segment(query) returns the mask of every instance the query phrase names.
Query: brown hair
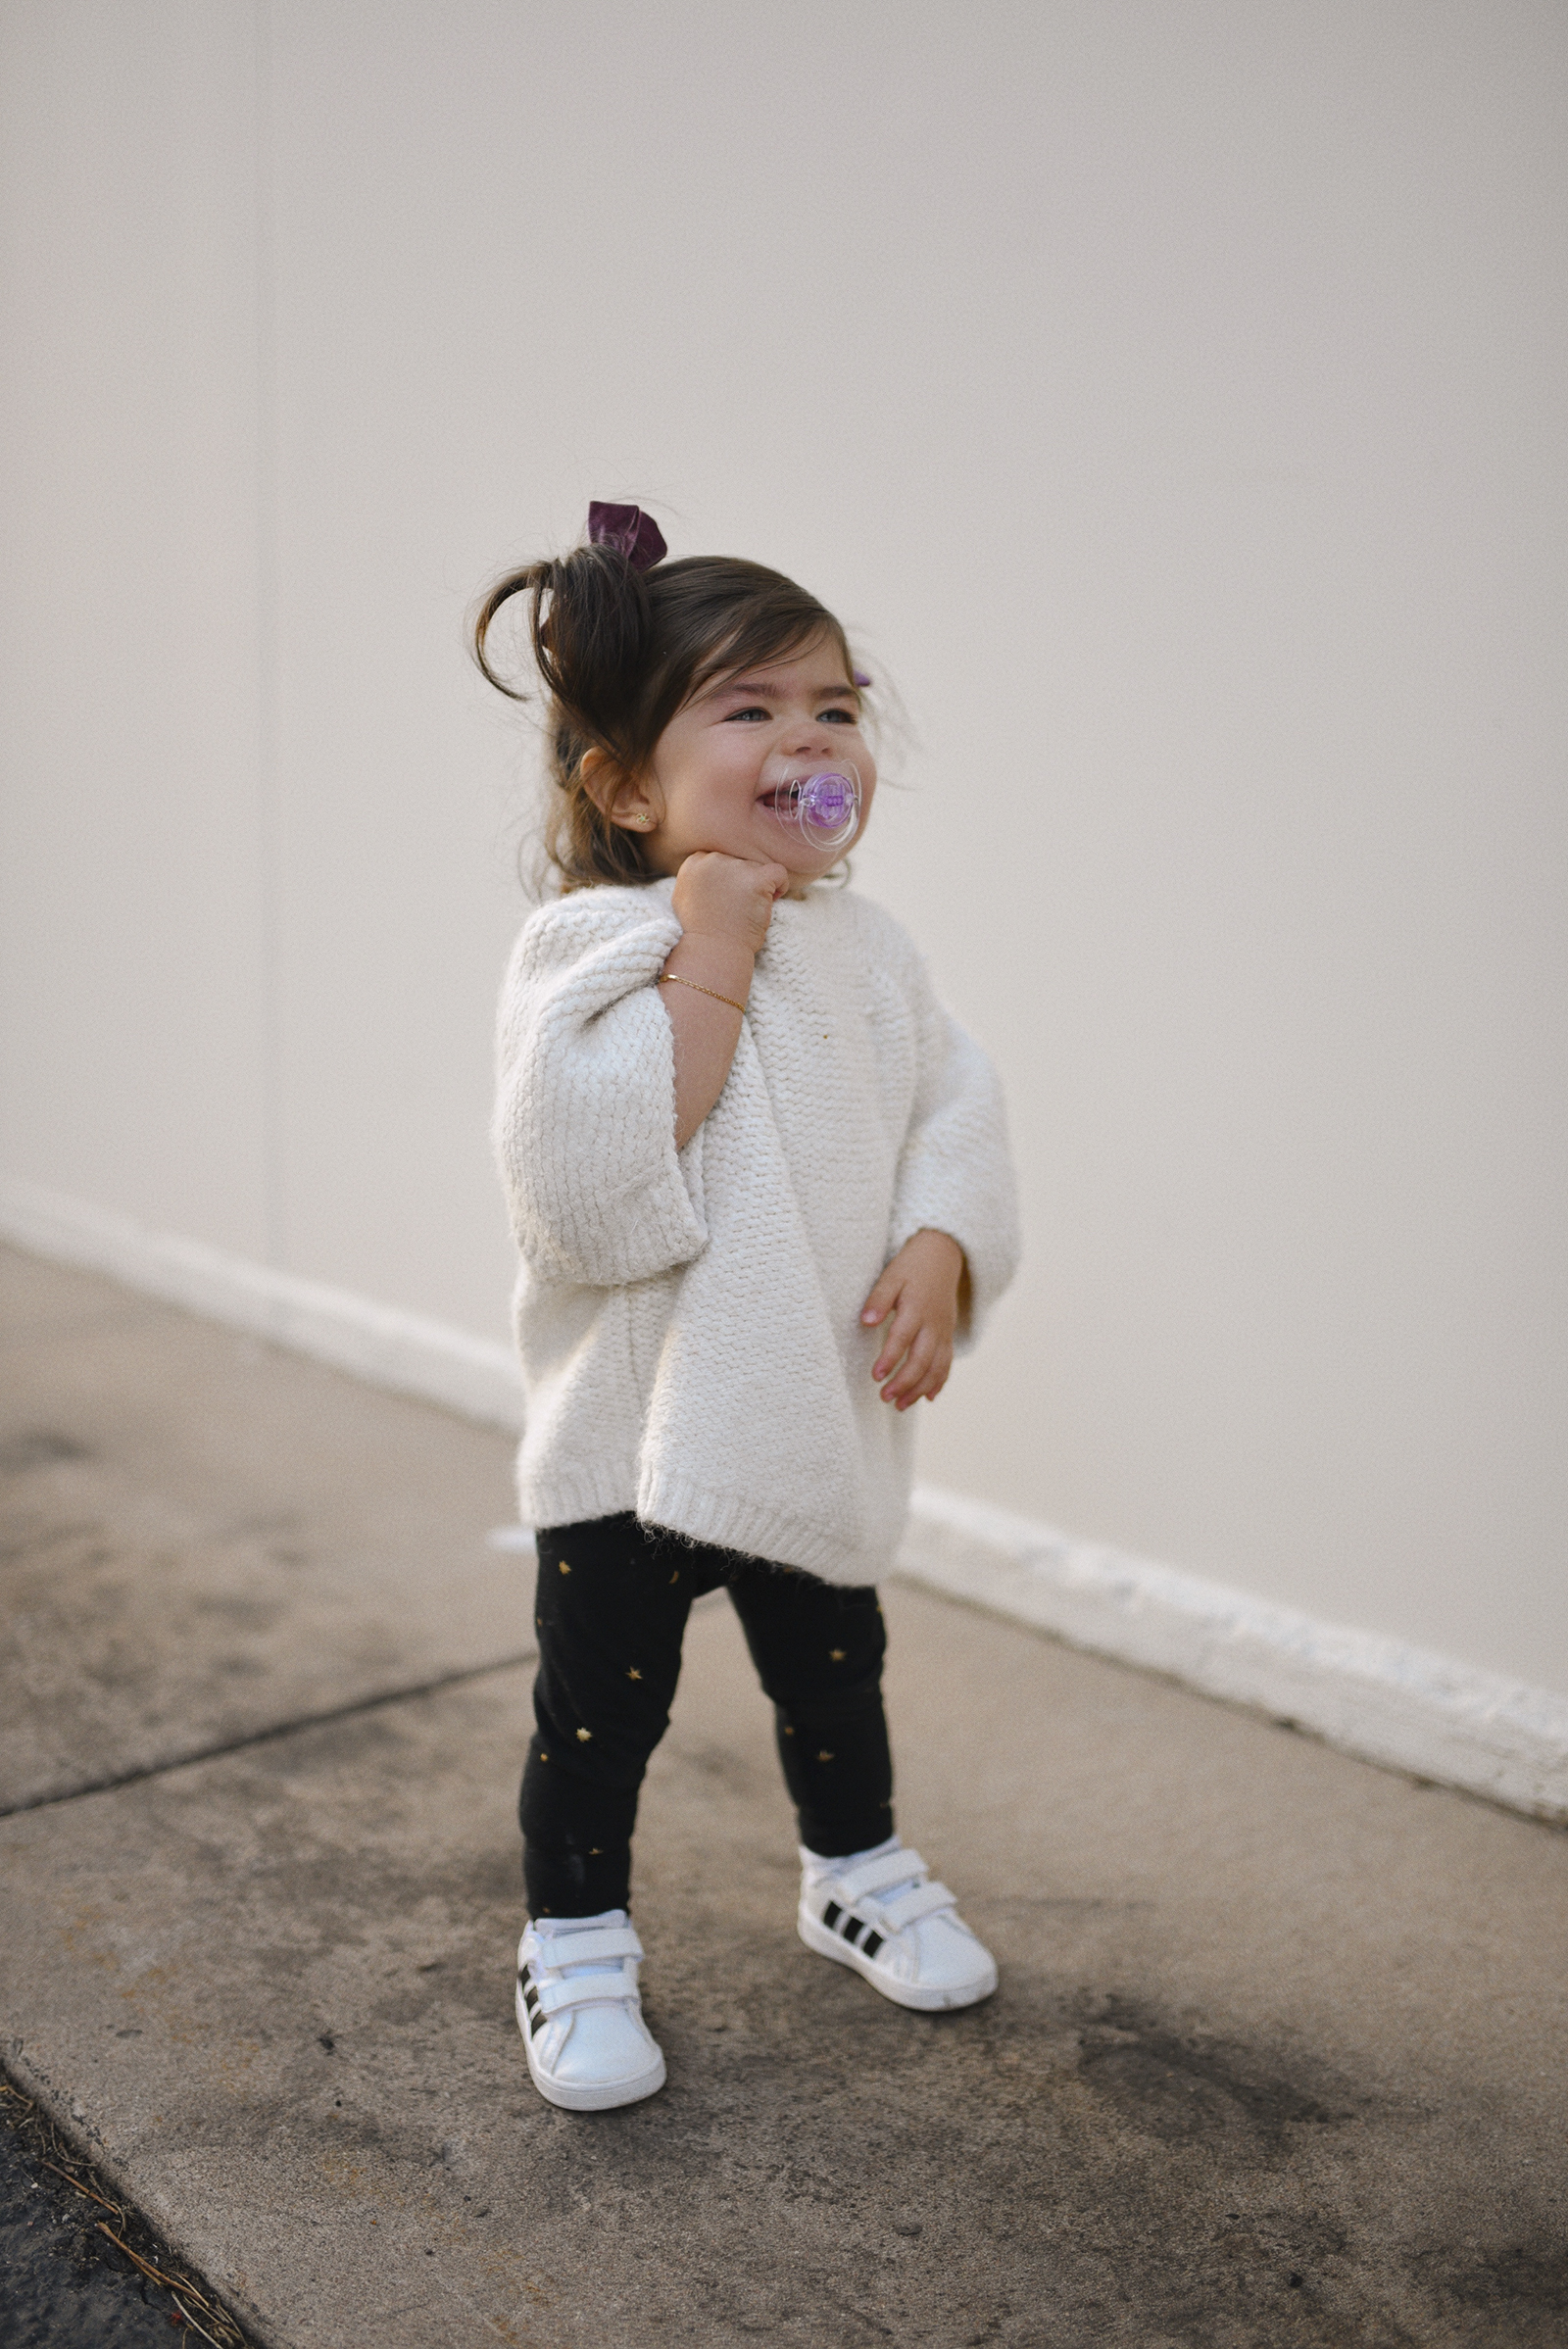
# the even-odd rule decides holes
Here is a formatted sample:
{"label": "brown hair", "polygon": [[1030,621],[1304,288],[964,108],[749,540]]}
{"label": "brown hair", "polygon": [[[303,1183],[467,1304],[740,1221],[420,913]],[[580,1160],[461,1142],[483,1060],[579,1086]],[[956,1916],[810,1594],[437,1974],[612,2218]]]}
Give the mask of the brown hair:
{"label": "brown hair", "polygon": [[472,642],[477,664],[490,683],[516,701],[528,696],[499,675],[488,658],[487,633],[505,602],[527,592],[533,653],[549,695],[547,759],[552,790],[545,825],[545,850],[566,892],[600,883],[633,883],[657,878],[636,836],[610,821],[585,785],[582,761],[597,748],[626,776],[644,769],[666,725],[692,695],[722,673],[786,659],[825,634],[854,672],[842,624],[819,602],[780,573],[736,558],[690,558],[637,571],[617,548],[595,542],[504,575],[487,592],[473,619]]}

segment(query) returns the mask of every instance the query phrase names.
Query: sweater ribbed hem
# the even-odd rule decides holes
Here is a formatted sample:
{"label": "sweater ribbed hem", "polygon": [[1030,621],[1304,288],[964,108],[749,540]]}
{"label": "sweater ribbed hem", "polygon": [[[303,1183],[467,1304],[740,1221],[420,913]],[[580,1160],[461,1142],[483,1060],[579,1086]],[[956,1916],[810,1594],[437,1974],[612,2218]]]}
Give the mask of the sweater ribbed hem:
{"label": "sweater ribbed hem", "polygon": [[538,1527],[551,1527],[581,1523],[637,1509],[637,1475],[634,1461],[599,1463],[593,1470],[564,1476],[556,1468],[548,1474],[530,1477],[519,1470],[517,1481],[519,1515],[523,1523]]}
{"label": "sweater ribbed hem", "polygon": [[860,1587],[876,1583],[891,1567],[907,1512],[878,1527],[874,1538],[846,1542],[843,1532],[758,1499],[715,1491],[692,1478],[657,1471],[643,1477],[635,1506],[640,1518],[699,1542],[794,1568],[840,1587]]}
{"label": "sweater ribbed hem", "polygon": [[896,1524],[882,1526],[875,1541],[856,1544],[794,1512],[764,1505],[752,1498],[712,1491],[690,1478],[655,1474],[640,1486],[631,1463],[601,1463],[593,1474],[517,1479],[519,1514],[523,1522],[540,1527],[562,1527],[633,1511],[643,1522],[669,1530],[687,1539],[807,1572],[835,1586],[857,1588],[876,1583],[891,1569],[907,1513],[902,1511]]}

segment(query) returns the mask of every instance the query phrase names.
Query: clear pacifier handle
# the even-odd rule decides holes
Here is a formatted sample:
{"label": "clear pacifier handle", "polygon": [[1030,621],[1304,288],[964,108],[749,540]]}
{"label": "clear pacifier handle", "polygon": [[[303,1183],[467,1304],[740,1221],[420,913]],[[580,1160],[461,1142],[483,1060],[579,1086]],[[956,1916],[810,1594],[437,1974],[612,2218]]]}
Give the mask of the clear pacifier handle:
{"label": "clear pacifier handle", "polygon": [[788,781],[792,799],[790,817],[810,846],[826,853],[846,847],[856,834],[860,818],[862,796],[858,774],[852,763],[819,768]]}

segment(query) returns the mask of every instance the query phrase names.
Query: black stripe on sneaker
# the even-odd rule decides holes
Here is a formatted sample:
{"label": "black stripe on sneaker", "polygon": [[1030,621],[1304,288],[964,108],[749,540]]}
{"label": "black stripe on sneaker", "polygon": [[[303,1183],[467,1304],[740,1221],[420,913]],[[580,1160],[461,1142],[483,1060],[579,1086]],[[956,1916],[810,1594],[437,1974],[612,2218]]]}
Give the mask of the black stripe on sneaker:
{"label": "black stripe on sneaker", "polygon": [[850,1917],[841,1929],[842,1937],[853,1947],[859,1934],[866,1930],[864,1922],[855,1917]]}
{"label": "black stripe on sneaker", "polygon": [[873,1931],[867,1933],[861,1947],[861,1953],[873,1959],[883,1943],[884,1936]]}
{"label": "black stripe on sneaker", "polygon": [[844,1912],[836,1902],[830,1900],[827,1904],[823,1913],[823,1923],[830,1930],[836,1928]]}

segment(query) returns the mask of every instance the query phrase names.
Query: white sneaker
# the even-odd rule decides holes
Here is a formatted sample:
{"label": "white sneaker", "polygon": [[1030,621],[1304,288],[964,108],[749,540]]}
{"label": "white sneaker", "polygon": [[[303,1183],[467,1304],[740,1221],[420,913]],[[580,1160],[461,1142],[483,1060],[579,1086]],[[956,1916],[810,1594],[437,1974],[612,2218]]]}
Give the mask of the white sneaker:
{"label": "white sneaker", "polygon": [[518,1948],[515,2012],[534,2084],[549,2102],[571,2111],[603,2110],[637,2101],[657,2091],[665,2080],[665,2061],[641,2017],[637,1971],[645,1951],[623,1909],[586,1918],[535,1920],[526,1928]]}
{"label": "white sneaker", "polygon": [[803,1880],[798,1921],[800,1936],[811,1950],[854,1968],[887,1997],[905,2007],[928,2011],[965,2007],[990,1995],[998,1985],[998,1972],[992,1955],[957,1915],[955,1894],[933,1880],[918,1853],[901,1847],[895,1843],[842,1859],[826,1859],[802,1848]]}

